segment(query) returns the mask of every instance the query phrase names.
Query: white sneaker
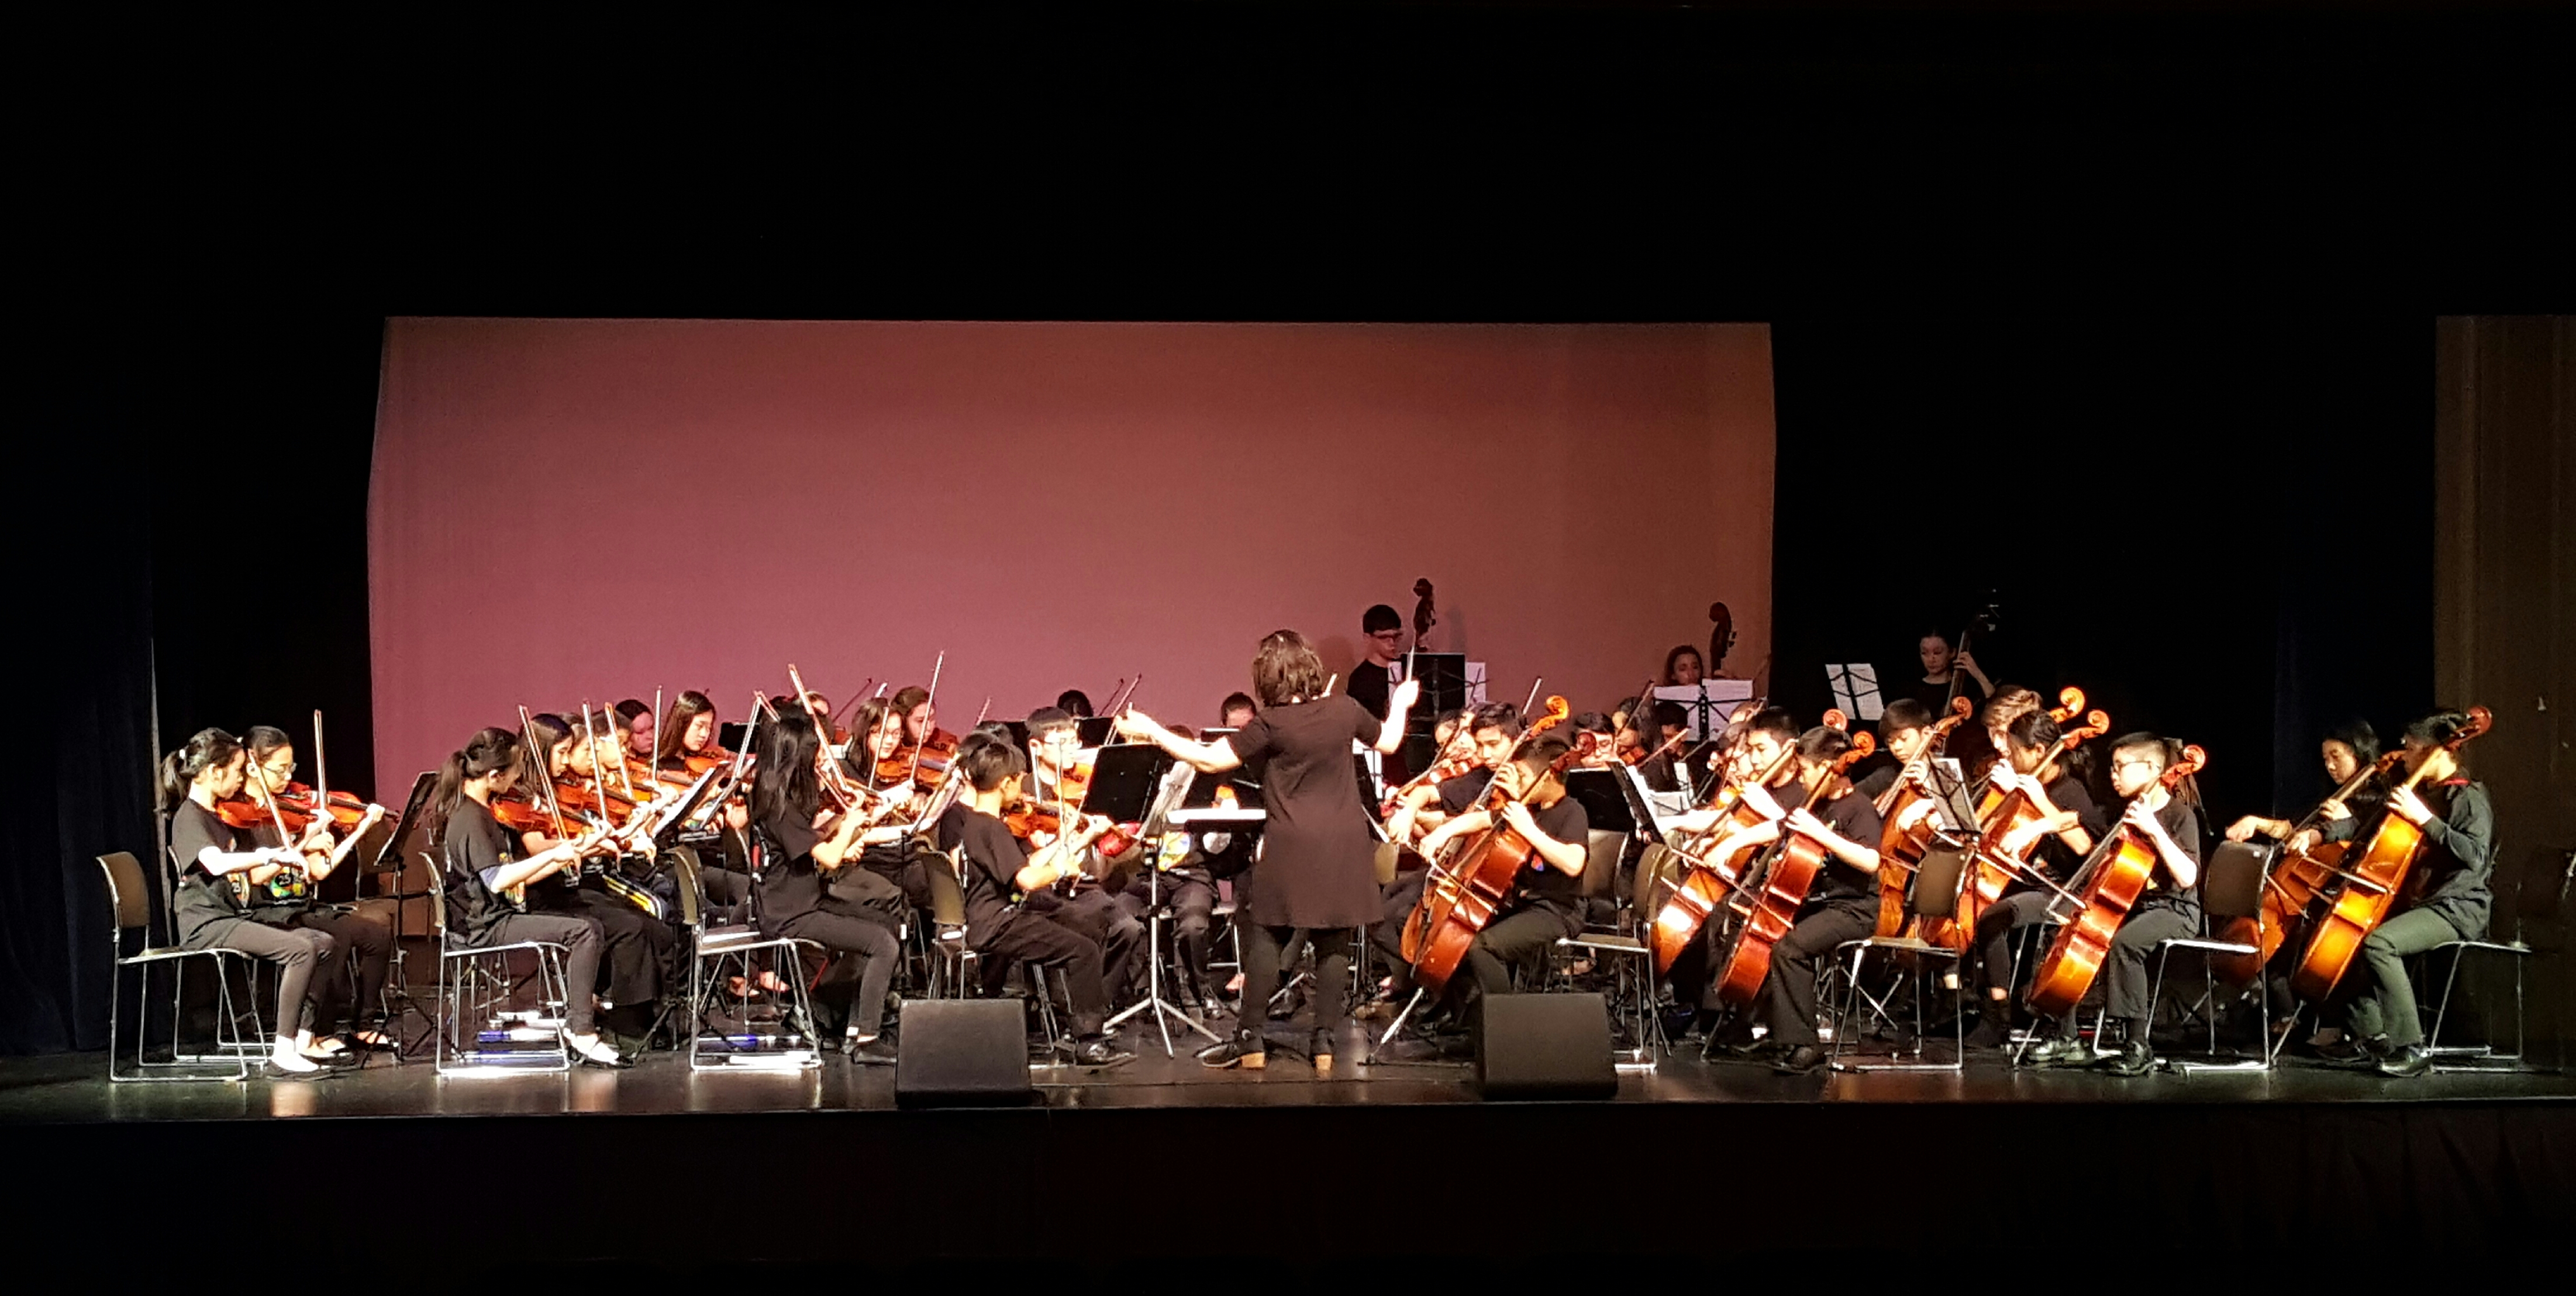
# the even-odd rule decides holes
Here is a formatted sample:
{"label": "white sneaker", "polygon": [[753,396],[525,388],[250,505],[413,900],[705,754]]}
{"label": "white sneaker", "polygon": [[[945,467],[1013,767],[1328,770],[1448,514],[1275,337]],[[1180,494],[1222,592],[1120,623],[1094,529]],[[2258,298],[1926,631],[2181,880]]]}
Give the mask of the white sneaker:
{"label": "white sneaker", "polygon": [[587,1042],[567,1032],[561,1036],[567,1048],[578,1061],[593,1065],[614,1068],[623,1068],[627,1063],[614,1047],[595,1036],[590,1037]]}

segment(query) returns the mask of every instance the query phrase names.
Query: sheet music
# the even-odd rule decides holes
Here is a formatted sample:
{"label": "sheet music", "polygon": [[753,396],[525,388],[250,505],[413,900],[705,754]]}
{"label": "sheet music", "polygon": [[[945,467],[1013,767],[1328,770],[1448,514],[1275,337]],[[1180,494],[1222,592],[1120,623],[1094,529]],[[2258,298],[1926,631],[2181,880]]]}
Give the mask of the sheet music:
{"label": "sheet music", "polygon": [[1866,663],[1828,664],[1826,671],[1838,707],[1848,715],[1862,721],[1877,721],[1884,711],[1884,700],[1873,664]]}
{"label": "sheet music", "polygon": [[1693,685],[1659,686],[1650,691],[1656,701],[1673,701],[1685,708],[1685,729],[1694,742],[1704,742],[1722,732],[1729,713],[1736,704],[1750,700],[1753,696],[1751,680],[1711,679]]}

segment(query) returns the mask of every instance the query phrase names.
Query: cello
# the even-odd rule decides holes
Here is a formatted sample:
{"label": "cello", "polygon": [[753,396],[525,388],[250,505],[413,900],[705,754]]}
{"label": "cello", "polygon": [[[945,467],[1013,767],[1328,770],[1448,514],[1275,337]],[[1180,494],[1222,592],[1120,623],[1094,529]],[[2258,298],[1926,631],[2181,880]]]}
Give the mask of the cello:
{"label": "cello", "polygon": [[[1974,930],[1984,911],[1997,902],[2015,875],[2043,883],[2046,876],[2004,849],[2005,840],[2040,820],[2041,815],[2026,793],[2018,789],[2006,794],[1995,794],[1989,781],[1978,803],[1979,840],[1968,869],[1962,873],[1962,892],[1954,918],[1928,925],[1922,939],[1966,955],[1974,941]],[[2110,719],[2103,710],[2086,711],[2082,725],[2064,729],[2042,760],[2041,767],[2089,739],[2100,736],[2110,728]],[[2060,692],[2061,707],[2050,709],[2050,717],[2061,725],[2084,705],[2084,693],[2071,685]],[[2008,761],[2008,754],[1998,754],[1997,761]]]}
{"label": "cello", "polygon": [[[1510,898],[1517,876],[1533,855],[1533,847],[1502,820],[1501,809],[1506,802],[1521,799],[1505,790],[1502,765],[1509,764],[1540,734],[1563,722],[1571,712],[1563,697],[1550,696],[1545,713],[1533,721],[1518,740],[1475,806],[1489,815],[1492,825],[1450,853],[1446,862],[1436,862],[1422,896],[1409,917],[1401,939],[1401,952],[1413,963],[1416,981],[1433,996],[1441,993],[1462,962],[1475,937]],[[1579,742],[1557,761],[1558,768],[1568,764],[1587,748]]]}
{"label": "cello", "polygon": [[1932,843],[1934,827],[1930,814],[1914,814],[1914,806],[1936,798],[1910,776],[1919,770],[1929,774],[1931,761],[1940,755],[1949,733],[1973,714],[1974,706],[1964,697],[1953,697],[1949,713],[1933,723],[1921,754],[1894,780],[1875,807],[1882,817],[1879,913],[1874,933],[1877,937],[1894,937],[1906,926],[1906,901],[1912,878]]}
{"label": "cello", "polygon": [[[1734,908],[1741,918],[1733,943],[1711,977],[1720,1003],[1739,1005],[1752,1002],[1768,973],[1773,947],[1789,932],[1814,882],[1826,866],[1828,853],[1821,841],[1785,827],[1782,836],[1755,865],[1741,890],[1748,898],[1743,908]],[[1866,731],[1852,736],[1850,746],[1827,767],[1809,790],[1803,807],[1811,813],[1827,799],[1825,793],[1844,780],[1849,769],[1875,752],[1874,737]]]}
{"label": "cello", "polygon": [[[2232,919],[2213,939],[2256,949],[2252,954],[2210,954],[2211,969],[2223,980],[2236,985],[2250,984],[2304,921],[2308,909],[2336,879],[2350,877],[2341,866],[2352,843],[2320,840],[2303,852],[2284,849],[2276,864],[2266,875],[2257,915]],[[2403,758],[2402,748],[2382,754],[2374,763],[2364,766],[2292,827],[2285,843],[2322,824],[2326,804],[2350,801],[2372,778],[2390,776]]]}
{"label": "cello", "polygon": [[[2096,845],[2072,888],[2082,907],[2061,926],[2036,967],[2026,999],[2034,1012],[2056,1018],[2076,1007],[2095,980],[2119,928],[2144,893],[2161,858],[2153,842],[2122,819]],[[2157,777],[2169,796],[2187,778],[2205,766],[2205,752],[2189,744]]]}
{"label": "cello", "polygon": [[[1751,847],[1743,848],[1719,860],[1701,854],[1724,834],[1758,827],[1768,820],[1743,801],[1745,787],[1768,786],[1796,753],[1792,743],[1747,782],[1726,785],[1712,798],[1710,807],[1720,811],[1718,821],[1703,833],[1679,835],[1668,856],[1685,860],[1683,875],[1656,910],[1651,937],[1658,973],[1668,973],[1680,954],[1696,939],[1709,916],[1723,906],[1743,877],[1736,864]],[[1840,711],[1828,711],[1824,718],[1826,725],[1840,729],[1847,722]],[[1641,858],[1640,868],[1658,868],[1656,861]]]}
{"label": "cello", "polygon": [[[2292,989],[2304,998],[2319,999],[2331,992],[2358,954],[2362,941],[2388,917],[2426,843],[2423,829],[2391,810],[2383,811],[2378,825],[2362,849],[2343,858],[2351,860],[2331,909],[2320,918],[2292,978]],[[2440,749],[2453,752],[2490,729],[2493,716],[2485,707],[2471,706],[2464,727],[2439,744]],[[2404,781],[2390,794],[2392,802],[2418,785],[2431,761],[2419,759]]]}

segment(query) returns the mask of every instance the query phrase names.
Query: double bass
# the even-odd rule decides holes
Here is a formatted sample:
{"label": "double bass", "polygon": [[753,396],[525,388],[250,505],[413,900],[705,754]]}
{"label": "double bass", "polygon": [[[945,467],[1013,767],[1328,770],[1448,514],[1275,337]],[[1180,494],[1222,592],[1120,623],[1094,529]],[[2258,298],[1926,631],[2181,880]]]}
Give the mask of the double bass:
{"label": "double bass", "polygon": [[1935,829],[1931,815],[1913,813],[1916,804],[1936,799],[1910,775],[1919,769],[1929,775],[1931,762],[1941,754],[1948,734],[1973,714],[1974,707],[1966,698],[1953,698],[1949,713],[1935,722],[1927,734],[1922,754],[1897,776],[1875,806],[1882,818],[1879,910],[1874,934],[1879,937],[1895,937],[1906,925],[1908,893],[1913,876],[1932,843]]}
{"label": "double bass", "polygon": [[[1677,835],[1668,857],[1685,861],[1680,880],[1670,883],[1670,892],[1657,907],[1650,938],[1658,973],[1668,973],[1682,951],[1695,941],[1709,917],[1726,903],[1743,876],[1737,862],[1744,852],[1712,859],[1704,854],[1713,843],[1733,831],[1759,827],[1766,819],[1743,801],[1744,787],[1767,786],[1796,754],[1792,743],[1747,782],[1723,786],[1705,807],[1719,811],[1717,822],[1704,833]],[[1823,719],[1828,726],[1840,729],[1848,722],[1839,710],[1829,710]],[[1655,862],[1641,858],[1640,868],[1656,868]]]}
{"label": "double bass", "polygon": [[[2294,993],[2316,1000],[2331,992],[2357,956],[2361,943],[2389,915],[2425,845],[2424,830],[2391,810],[2383,811],[2375,831],[2359,851],[2345,854],[2349,863],[2331,909],[2320,918],[2291,980]],[[2471,706],[2466,725],[2439,745],[2452,753],[2491,728],[2492,715],[2485,707]],[[2421,760],[2391,795],[2392,802],[2418,785],[2431,762]]]}
{"label": "double bass", "polygon": [[[2336,879],[2349,876],[2341,866],[2352,843],[2320,840],[2303,852],[2289,850],[2286,846],[2265,879],[2257,915],[2232,919],[2215,935],[2216,940],[2255,948],[2251,954],[2210,954],[2210,967],[2223,980],[2236,985],[2250,984],[2304,922],[2308,909]],[[2383,753],[2375,763],[2361,767],[2324,802],[2296,823],[2284,841],[2295,840],[2302,832],[2322,826],[2326,803],[2348,803],[2372,778],[2390,776],[2403,759],[2403,749]]]}
{"label": "double bass", "polygon": [[[1501,809],[1516,798],[1506,790],[1500,765],[1476,807],[1489,815],[1492,826],[1456,847],[1445,863],[1436,863],[1422,896],[1409,917],[1401,941],[1401,951],[1413,964],[1417,982],[1432,995],[1442,993],[1476,936],[1511,897],[1520,870],[1529,863],[1535,848],[1502,820]],[[1530,723],[1503,764],[1509,764],[1540,734],[1564,722],[1570,713],[1565,698],[1550,696],[1545,713]],[[1559,773],[1589,748],[1579,742],[1555,763]]]}
{"label": "double bass", "polygon": [[[2079,1003],[2096,978],[2119,928],[2145,891],[2160,860],[2156,845],[2124,819],[2110,828],[2079,872],[2072,890],[2081,906],[2059,929],[2037,965],[2026,997],[2034,1012],[2053,1017],[2062,1016]],[[2157,778],[2169,796],[2187,778],[2205,766],[2205,753],[2197,746],[2188,746]]]}
{"label": "double bass", "polygon": [[[1741,915],[1735,938],[1712,978],[1719,1002],[1738,1005],[1751,1002],[1768,974],[1773,947],[1788,933],[1814,882],[1824,869],[1830,854],[1820,841],[1784,826],[1783,835],[1756,864],[1740,890],[1745,897],[1741,906],[1729,905]],[[1844,780],[1849,769],[1875,752],[1874,737],[1865,731],[1852,736],[1851,744],[1819,777],[1803,804],[1810,813],[1826,799],[1826,793]]]}

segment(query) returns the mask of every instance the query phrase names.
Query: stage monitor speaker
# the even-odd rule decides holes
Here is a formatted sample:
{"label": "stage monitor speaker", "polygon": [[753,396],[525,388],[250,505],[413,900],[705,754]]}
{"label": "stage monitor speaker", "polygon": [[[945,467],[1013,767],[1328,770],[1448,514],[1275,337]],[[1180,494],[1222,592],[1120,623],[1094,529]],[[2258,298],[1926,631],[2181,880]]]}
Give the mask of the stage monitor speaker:
{"label": "stage monitor speaker", "polygon": [[1017,999],[993,1000],[908,1000],[902,1005],[899,1055],[896,1070],[896,1095],[899,1106],[1022,1106],[1032,1099],[1023,1008]]}
{"label": "stage monitor speaker", "polygon": [[1477,1070],[1480,1093],[1489,1100],[1608,1099],[1618,1090],[1606,1002],[1599,994],[1513,994],[1487,997],[1483,1003],[1477,1042]]}

